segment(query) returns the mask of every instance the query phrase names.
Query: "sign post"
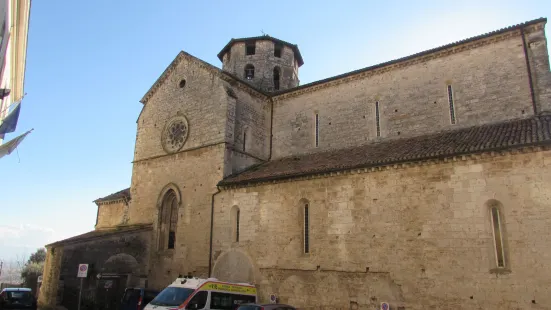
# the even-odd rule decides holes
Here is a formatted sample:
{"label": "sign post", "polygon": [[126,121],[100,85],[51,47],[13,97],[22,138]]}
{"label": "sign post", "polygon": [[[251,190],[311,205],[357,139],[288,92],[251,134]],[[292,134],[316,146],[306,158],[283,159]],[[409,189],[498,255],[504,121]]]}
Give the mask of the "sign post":
{"label": "sign post", "polygon": [[81,299],[83,283],[83,279],[87,277],[88,269],[88,264],[79,264],[78,273],[77,272],[77,277],[80,278],[80,286],[78,302],[78,308],[76,309],[80,310],[81,304]]}

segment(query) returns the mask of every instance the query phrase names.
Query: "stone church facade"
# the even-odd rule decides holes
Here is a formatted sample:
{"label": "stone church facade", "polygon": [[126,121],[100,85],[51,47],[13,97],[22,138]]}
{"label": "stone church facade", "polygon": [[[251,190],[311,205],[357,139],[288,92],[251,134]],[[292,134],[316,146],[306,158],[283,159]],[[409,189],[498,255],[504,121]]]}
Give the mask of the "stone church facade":
{"label": "stone church facade", "polygon": [[222,63],[222,70],[181,51],[141,100],[143,108],[138,118],[131,187],[95,201],[98,207],[97,227],[91,232],[49,245],[40,303],[50,307],[70,297],[58,291],[74,288],[77,263],[90,263],[94,267],[86,285],[91,300],[108,300],[102,281],[113,278],[117,287],[136,286],[162,288],[179,275],[210,276],[229,281],[247,281],[256,285],[264,302],[274,293],[280,301],[305,309],[375,309],[387,301],[395,309],[551,309],[551,150],[551,75],[544,27],[547,19],[538,19],[385,63],[299,86],[299,68],[304,62],[297,46],[268,36],[231,40],[218,55]]}

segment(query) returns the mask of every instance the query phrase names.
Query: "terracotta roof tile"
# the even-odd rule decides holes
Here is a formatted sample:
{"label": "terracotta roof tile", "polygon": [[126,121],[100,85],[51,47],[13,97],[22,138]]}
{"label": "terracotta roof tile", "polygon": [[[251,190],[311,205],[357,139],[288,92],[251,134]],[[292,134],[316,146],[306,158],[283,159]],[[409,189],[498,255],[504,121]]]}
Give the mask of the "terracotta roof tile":
{"label": "terracotta roof tile", "polygon": [[103,230],[95,230],[79,235],[75,236],[62,240],[46,245],[47,246],[53,246],[62,245],[87,241],[98,238],[111,236],[116,234],[136,232],[140,231],[149,230],[153,227],[149,224],[145,224],[143,225],[136,225]]}
{"label": "terracotta roof tile", "polygon": [[488,151],[509,149],[527,146],[551,144],[551,115],[541,115],[530,118],[513,120],[505,122],[478,126],[415,137],[378,142],[356,147],[284,158],[264,163],[253,167],[239,174],[230,176],[221,181],[218,185],[243,185],[266,181],[286,179],[322,173],[341,171],[350,169],[383,166],[403,162],[408,162]]}
{"label": "terracotta roof tile", "polygon": [[127,188],[122,190],[104,197],[103,198],[99,198],[94,201],[95,204],[102,202],[104,202],[126,198],[129,200],[130,200],[130,188]]}

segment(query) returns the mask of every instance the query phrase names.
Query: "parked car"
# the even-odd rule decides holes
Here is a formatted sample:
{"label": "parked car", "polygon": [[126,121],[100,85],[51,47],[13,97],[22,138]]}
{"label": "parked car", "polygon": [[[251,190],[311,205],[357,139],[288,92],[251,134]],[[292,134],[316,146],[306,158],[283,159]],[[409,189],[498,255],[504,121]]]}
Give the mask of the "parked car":
{"label": "parked car", "polygon": [[121,301],[121,305],[120,310],[143,310],[147,304],[153,300],[160,292],[156,290],[147,289],[143,288],[126,288],[123,297]]}
{"label": "parked car", "polygon": [[35,297],[34,297],[30,288],[4,288],[0,293],[0,309],[37,309],[37,302]]}
{"label": "parked car", "polygon": [[238,307],[237,310],[295,310],[297,309],[289,305],[283,304],[245,304]]}

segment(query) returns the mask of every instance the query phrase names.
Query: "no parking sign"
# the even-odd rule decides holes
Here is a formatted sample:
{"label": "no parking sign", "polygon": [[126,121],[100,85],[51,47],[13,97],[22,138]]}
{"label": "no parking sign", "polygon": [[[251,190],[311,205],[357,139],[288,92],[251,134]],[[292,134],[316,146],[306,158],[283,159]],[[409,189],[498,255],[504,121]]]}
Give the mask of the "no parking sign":
{"label": "no parking sign", "polygon": [[77,277],[81,278],[85,278],[87,277],[88,269],[88,264],[79,264],[78,273],[77,272]]}
{"label": "no parking sign", "polygon": [[379,309],[384,310],[389,310],[390,308],[388,303],[386,302],[382,302],[381,304],[381,308]]}

